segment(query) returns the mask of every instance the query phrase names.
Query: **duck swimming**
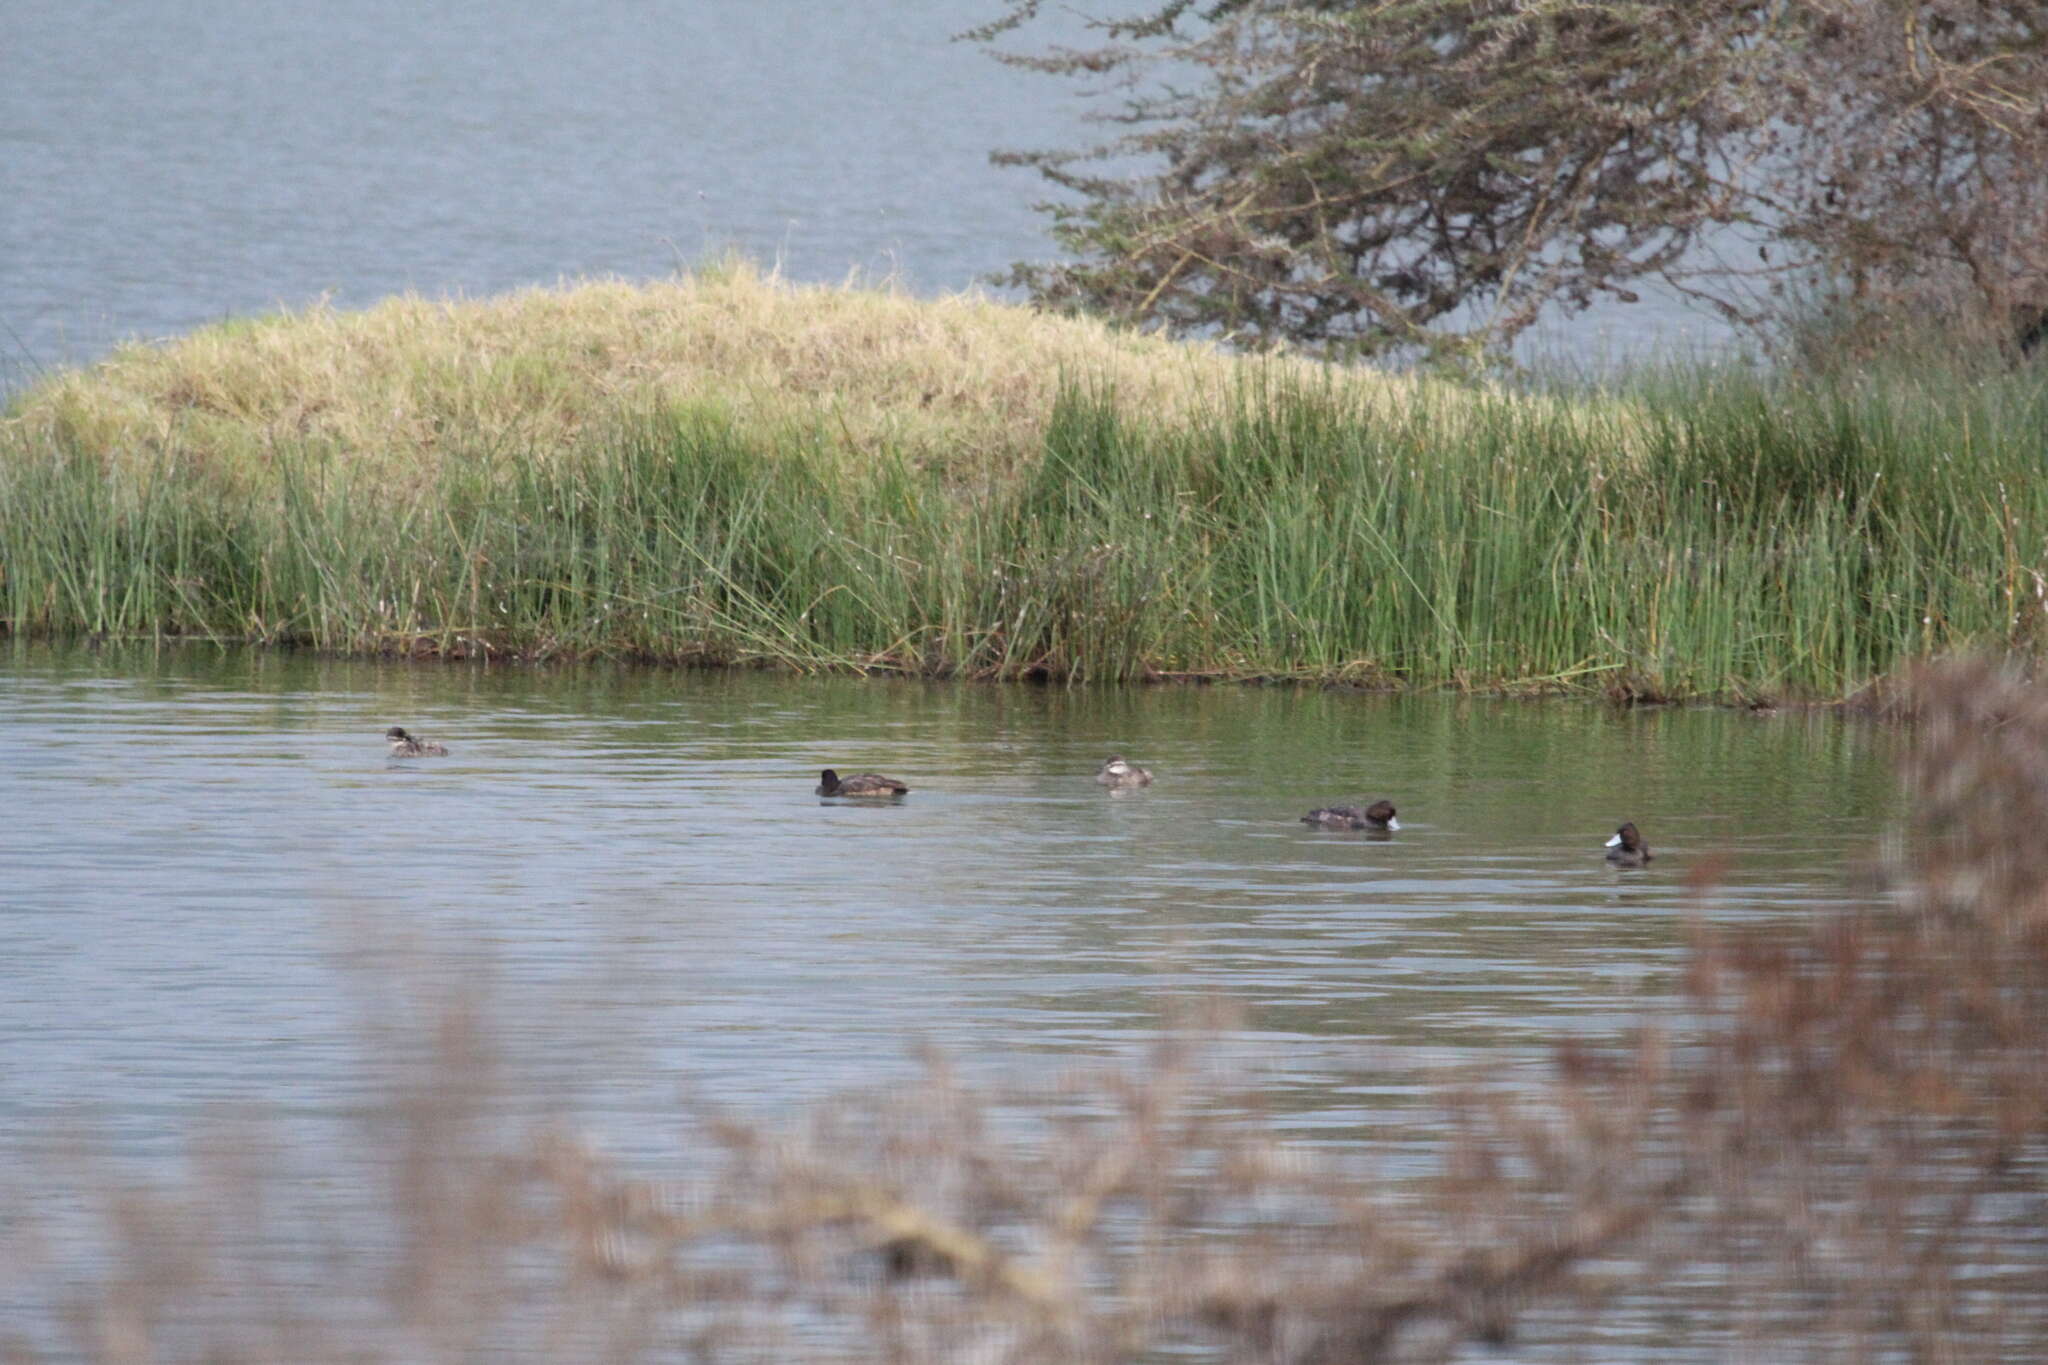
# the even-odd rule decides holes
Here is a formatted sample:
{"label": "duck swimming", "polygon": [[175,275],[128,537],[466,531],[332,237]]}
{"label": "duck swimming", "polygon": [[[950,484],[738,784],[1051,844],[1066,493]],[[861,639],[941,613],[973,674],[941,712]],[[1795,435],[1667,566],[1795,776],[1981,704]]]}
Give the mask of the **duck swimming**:
{"label": "duck swimming", "polygon": [[821,774],[821,780],[814,793],[824,797],[891,798],[905,794],[910,790],[906,784],[878,774],[868,773],[851,775],[842,779],[833,769],[824,769]]}
{"label": "duck swimming", "polygon": [[1122,755],[1111,755],[1104,762],[1094,780],[1100,784],[1115,788],[1137,787],[1151,785],[1153,778],[1149,770],[1129,763]]}
{"label": "duck swimming", "polygon": [[1616,833],[1607,842],[1606,860],[1619,866],[1639,867],[1651,861],[1652,856],[1647,845],[1642,839],[1637,827],[1630,821],[1620,826]]}
{"label": "duck swimming", "polygon": [[1300,819],[1303,823],[1322,828],[1356,830],[1362,829],[1381,831],[1400,829],[1393,803],[1383,799],[1362,810],[1349,806],[1336,806],[1314,809]]}
{"label": "duck swimming", "polygon": [[395,757],[444,756],[449,752],[442,743],[413,736],[402,727],[392,726],[384,734],[390,746],[390,754]]}

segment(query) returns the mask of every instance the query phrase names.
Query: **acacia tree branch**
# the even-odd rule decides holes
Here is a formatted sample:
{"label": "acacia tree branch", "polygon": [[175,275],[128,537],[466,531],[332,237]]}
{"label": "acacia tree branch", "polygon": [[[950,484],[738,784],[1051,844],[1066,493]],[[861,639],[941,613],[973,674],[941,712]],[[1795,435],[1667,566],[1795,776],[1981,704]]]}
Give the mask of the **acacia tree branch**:
{"label": "acacia tree branch", "polygon": [[[1083,151],[1015,156],[1074,197],[1052,207],[1054,235],[1070,258],[1011,271],[1043,303],[1268,345],[1297,345],[1343,354],[1505,344],[1546,310],[1574,312],[1601,295],[1631,299],[1637,277],[1679,279],[1727,315],[1759,316],[1731,302],[1761,281],[1800,273],[1888,298],[1946,283],[1987,306],[2048,305],[2048,194],[2014,191],[2048,181],[2048,24],[2021,0],[1912,0],[1902,8],[1827,0],[1618,0],[1597,6],[1560,0],[1157,0],[1095,22],[1103,43],[1023,59],[1056,76],[1125,75],[1119,137]],[[1767,235],[1767,260],[1698,266],[1701,233],[1736,224]],[[1040,0],[1010,0],[977,38],[1021,32],[1040,13]],[[1118,164],[1084,175],[1082,162]]]}

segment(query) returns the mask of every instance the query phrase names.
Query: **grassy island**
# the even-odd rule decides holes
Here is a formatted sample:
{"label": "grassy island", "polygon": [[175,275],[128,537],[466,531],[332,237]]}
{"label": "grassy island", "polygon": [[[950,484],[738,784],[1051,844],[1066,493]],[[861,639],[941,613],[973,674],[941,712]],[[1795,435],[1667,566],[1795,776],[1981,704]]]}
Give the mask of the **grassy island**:
{"label": "grassy island", "polygon": [[1557,396],[1237,355],[971,297],[921,300],[878,289],[801,287],[732,266],[654,284],[594,283],[469,302],[397,298],[355,314],[322,308],[222,325],[47,377],[12,400],[0,422],[0,623],[17,636],[153,636],[302,644],[332,651],[633,659],[1002,678],[1284,677],[1368,685],[1599,691],[1635,697],[1839,697],[1923,654],[1970,645],[2032,650],[2048,612],[2048,386],[2032,373],[1901,367],[1823,378],[1702,369]]}

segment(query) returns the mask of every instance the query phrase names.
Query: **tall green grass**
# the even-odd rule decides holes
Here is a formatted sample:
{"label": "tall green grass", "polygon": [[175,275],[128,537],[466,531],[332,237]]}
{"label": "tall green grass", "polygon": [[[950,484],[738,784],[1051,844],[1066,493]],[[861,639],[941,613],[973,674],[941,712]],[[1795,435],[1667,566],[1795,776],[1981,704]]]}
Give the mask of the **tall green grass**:
{"label": "tall green grass", "polygon": [[1333,390],[1240,391],[1197,418],[1137,418],[1082,385],[1064,390],[1037,457],[993,484],[967,487],[889,447],[852,452],[836,430],[760,430],[705,406],[642,414],[564,451],[450,444],[426,493],[397,495],[351,476],[351,460],[316,444],[278,445],[267,483],[227,482],[168,454],[141,466],[48,438],[0,457],[0,614],[17,634],[155,635],[302,643],[330,650],[590,656],[992,677],[1284,676],[1378,684],[1601,690],[1674,697],[1839,696],[1917,656],[1964,646],[2036,648],[2048,589],[2048,387],[2028,376],[1803,381],[1726,371],[1663,376],[1565,403],[1421,387],[1406,401],[1368,404]]}

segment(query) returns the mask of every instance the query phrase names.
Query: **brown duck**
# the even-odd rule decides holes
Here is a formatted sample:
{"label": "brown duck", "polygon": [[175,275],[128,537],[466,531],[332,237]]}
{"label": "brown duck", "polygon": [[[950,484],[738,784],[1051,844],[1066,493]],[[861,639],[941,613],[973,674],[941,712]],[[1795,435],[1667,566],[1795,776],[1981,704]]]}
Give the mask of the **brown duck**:
{"label": "brown duck", "polygon": [[1094,780],[1100,784],[1115,788],[1148,786],[1154,781],[1148,769],[1131,764],[1121,755],[1111,755],[1104,762]]}
{"label": "brown duck", "polygon": [[1651,861],[1652,855],[1636,826],[1630,821],[1620,826],[1616,833],[1607,842],[1606,860],[1619,866],[1640,867]]}
{"label": "brown duck", "polygon": [[1388,800],[1379,800],[1363,810],[1350,806],[1336,806],[1314,809],[1301,818],[1302,822],[1317,827],[1332,829],[1388,831],[1400,829],[1395,808]]}
{"label": "brown duck", "polygon": [[398,757],[444,756],[449,752],[443,744],[411,735],[403,727],[391,726],[384,734],[389,743],[391,756]]}
{"label": "brown duck", "polygon": [[828,797],[891,798],[903,795],[910,790],[906,784],[878,774],[870,773],[855,774],[842,778],[832,769],[824,769],[821,774],[821,780],[815,791],[816,795]]}

